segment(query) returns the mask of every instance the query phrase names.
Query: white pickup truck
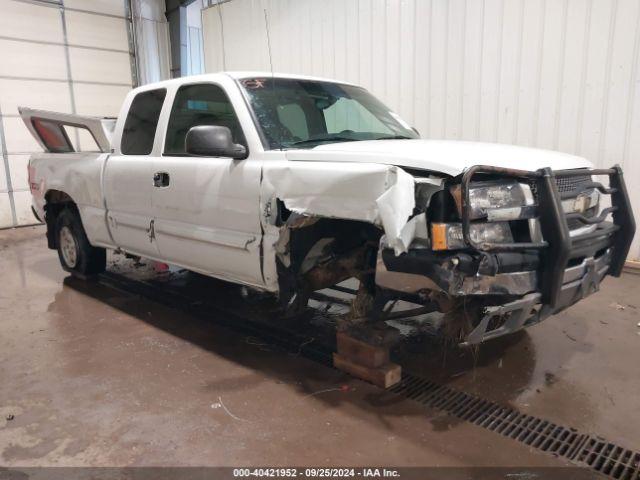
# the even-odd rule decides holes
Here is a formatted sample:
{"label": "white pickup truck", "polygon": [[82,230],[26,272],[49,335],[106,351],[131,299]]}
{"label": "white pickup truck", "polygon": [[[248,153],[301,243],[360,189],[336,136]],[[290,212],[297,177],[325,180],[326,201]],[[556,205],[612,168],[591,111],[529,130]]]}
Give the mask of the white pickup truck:
{"label": "white pickup truck", "polygon": [[[134,89],[127,95],[117,120],[20,109],[25,124],[45,150],[29,159],[29,179],[35,215],[46,223],[49,248],[57,249],[63,269],[87,275],[104,271],[106,248],[172,264],[203,274],[270,292],[290,311],[306,306],[310,293],[354,277],[361,281],[355,303],[375,318],[388,301],[404,299],[445,313],[445,320],[457,325],[456,336],[464,344],[474,344],[536,323],[596,291],[605,274],[619,276],[636,229],[620,167],[595,171],[587,159],[562,153],[513,146],[456,141],[425,140],[400,117],[358,85],[301,76],[258,73],[222,73],[171,80]],[[76,151],[77,131],[95,143],[95,152]]]}

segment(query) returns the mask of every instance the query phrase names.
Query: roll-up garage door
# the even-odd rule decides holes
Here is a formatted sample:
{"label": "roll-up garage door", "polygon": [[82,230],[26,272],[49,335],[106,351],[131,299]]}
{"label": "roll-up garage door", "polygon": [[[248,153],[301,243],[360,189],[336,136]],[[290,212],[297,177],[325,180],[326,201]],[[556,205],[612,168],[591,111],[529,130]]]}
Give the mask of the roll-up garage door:
{"label": "roll-up garage door", "polygon": [[[116,116],[127,92],[137,84],[129,6],[128,0],[0,0],[0,145],[2,157],[0,164],[0,228],[37,223],[30,210],[30,195],[27,179],[27,164],[30,153],[41,150],[25,127],[18,114],[17,107],[22,106],[71,113],[101,116]],[[79,138],[80,149],[84,148],[83,139]]]}

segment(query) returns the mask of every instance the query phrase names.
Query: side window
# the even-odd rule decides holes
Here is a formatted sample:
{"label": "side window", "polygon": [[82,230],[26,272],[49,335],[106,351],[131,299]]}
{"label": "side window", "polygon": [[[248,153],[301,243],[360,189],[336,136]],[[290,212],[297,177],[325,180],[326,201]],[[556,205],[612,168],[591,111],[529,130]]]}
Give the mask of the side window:
{"label": "side window", "polygon": [[160,89],[158,90],[152,90],[140,93],[135,97],[129,109],[125,123],[121,143],[121,150],[123,155],[147,155],[152,152],[155,135],[160,113],[166,94],[166,89]]}
{"label": "side window", "polygon": [[87,128],[68,125],[64,125],[64,129],[73,147],[76,152],[100,152],[100,148],[91,133]]}
{"label": "side window", "polygon": [[53,121],[36,118],[32,118],[32,124],[41,140],[44,144],[47,150],[54,153],[89,152],[100,152],[101,150],[94,137],[86,127],[67,124],[60,121]]}
{"label": "side window", "polygon": [[211,125],[224,126],[229,128],[235,143],[246,145],[245,139],[233,107],[225,92],[221,87],[211,84],[194,84],[181,87],[176,94],[169,119],[165,143],[165,154],[185,154],[185,136],[191,127],[203,125]]}
{"label": "side window", "polygon": [[49,152],[58,153],[66,153],[74,151],[73,146],[61,124],[52,121],[36,118],[32,118],[32,124],[46,148]]}

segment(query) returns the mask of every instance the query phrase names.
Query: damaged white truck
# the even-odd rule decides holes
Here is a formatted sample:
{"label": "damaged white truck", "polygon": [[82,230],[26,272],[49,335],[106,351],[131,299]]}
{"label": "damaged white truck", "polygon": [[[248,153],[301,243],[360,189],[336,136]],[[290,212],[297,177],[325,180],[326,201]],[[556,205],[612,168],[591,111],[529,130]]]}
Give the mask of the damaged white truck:
{"label": "damaged white truck", "polygon": [[[587,159],[557,152],[494,144],[423,140],[406,122],[361,87],[345,83],[291,75],[223,73],[171,80],[138,88],[128,94],[117,119],[86,117],[21,108],[22,119],[46,152],[33,155],[29,163],[29,179],[35,215],[47,224],[48,247],[57,249],[64,270],[91,275],[105,270],[105,249],[116,249],[271,293],[288,312],[304,309],[311,293],[354,277],[361,281],[355,303],[363,315],[378,319],[386,303],[403,299],[443,313],[445,321],[456,325],[456,338],[463,344],[475,344],[537,323],[597,290],[605,275],[620,275],[636,228],[620,167],[595,170]],[[78,151],[77,140],[95,142],[94,152]]]}

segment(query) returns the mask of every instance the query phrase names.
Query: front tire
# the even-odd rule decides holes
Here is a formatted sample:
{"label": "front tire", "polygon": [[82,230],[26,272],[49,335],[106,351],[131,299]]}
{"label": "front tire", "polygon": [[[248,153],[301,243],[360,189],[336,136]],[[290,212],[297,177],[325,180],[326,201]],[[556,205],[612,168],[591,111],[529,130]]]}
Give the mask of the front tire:
{"label": "front tire", "polygon": [[91,246],[88,240],[79,215],[75,209],[66,208],[61,211],[56,220],[55,236],[58,254],[61,265],[63,269],[69,272],[84,275],[91,275],[100,273],[104,271],[106,267],[106,249]]}

